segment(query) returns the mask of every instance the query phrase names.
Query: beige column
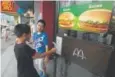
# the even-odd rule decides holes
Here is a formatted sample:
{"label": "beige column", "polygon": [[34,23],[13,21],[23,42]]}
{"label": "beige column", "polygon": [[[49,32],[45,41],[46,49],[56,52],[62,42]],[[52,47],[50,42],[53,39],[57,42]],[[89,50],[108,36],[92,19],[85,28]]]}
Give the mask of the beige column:
{"label": "beige column", "polygon": [[15,25],[19,23],[19,16],[14,16],[15,22],[14,20],[15,24]]}

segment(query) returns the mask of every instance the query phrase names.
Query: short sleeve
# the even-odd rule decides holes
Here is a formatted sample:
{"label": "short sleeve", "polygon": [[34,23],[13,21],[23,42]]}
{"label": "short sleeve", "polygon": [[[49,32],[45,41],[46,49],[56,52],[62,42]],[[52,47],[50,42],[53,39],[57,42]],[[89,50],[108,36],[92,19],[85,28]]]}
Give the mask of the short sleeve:
{"label": "short sleeve", "polygon": [[44,34],[45,38],[44,36],[44,44],[47,45],[48,45],[48,38],[47,34]]}

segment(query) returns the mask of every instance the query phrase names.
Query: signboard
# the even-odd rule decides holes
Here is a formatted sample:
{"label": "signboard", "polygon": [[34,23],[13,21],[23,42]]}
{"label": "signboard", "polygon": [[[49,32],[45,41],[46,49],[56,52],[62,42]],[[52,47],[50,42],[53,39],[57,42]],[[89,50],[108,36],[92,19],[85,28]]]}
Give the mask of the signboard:
{"label": "signboard", "polygon": [[108,62],[110,56],[112,51],[113,51],[112,47],[101,44],[91,42],[83,40],[80,40],[72,38],[64,37],[63,39],[62,50],[62,54],[64,57],[66,59],[76,64],[92,73],[96,75],[103,76],[104,76],[105,73],[107,68]]}
{"label": "signboard", "polygon": [[1,1],[1,11],[3,12],[7,12],[16,13],[17,6],[16,5],[13,1]]}
{"label": "signboard", "polygon": [[103,33],[108,31],[108,28],[111,16],[112,6],[112,1],[102,1],[104,2],[99,2],[83,4],[73,5],[69,7],[60,8],[59,19],[59,27],[64,29],[75,30],[89,32],[99,33]]}

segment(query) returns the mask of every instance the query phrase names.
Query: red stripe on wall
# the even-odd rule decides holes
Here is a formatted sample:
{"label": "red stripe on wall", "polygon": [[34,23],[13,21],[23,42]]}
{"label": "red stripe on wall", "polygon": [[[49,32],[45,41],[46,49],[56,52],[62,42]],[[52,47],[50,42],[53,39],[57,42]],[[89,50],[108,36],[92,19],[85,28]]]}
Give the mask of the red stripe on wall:
{"label": "red stripe on wall", "polygon": [[52,46],[53,38],[54,34],[54,30],[53,32],[55,21],[54,23],[55,19],[55,2],[53,1],[44,1],[43,4],[43,18],[46,22],[47,26],[46,24],[45,32],[46,31],[48,35],[49,44],[49,48],[53,47]]}

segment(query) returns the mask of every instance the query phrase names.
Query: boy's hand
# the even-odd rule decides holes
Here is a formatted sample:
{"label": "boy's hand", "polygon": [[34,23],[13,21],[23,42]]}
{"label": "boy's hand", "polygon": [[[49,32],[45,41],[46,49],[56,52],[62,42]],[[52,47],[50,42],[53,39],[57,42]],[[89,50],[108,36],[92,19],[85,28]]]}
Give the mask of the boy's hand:
{"label": "boy's hand", "polygon": [[[49,60],[49,58],[51,55],[51,54],[47,56],[46,56],[44,60],[45,62],[45,64],[47,64]],[[52,54],[56,52],[56,48],[52,48],[52,50],[51,48]]]}
{"label": "boy's hand", "polygon": [[54,41],[53,44],[55,49],[56,48],[57,51],[57,45]]}
{"label": "boy's hand", "polygon": [[56,43],[54,42],[52,42],[55,48],[56,48]]}

